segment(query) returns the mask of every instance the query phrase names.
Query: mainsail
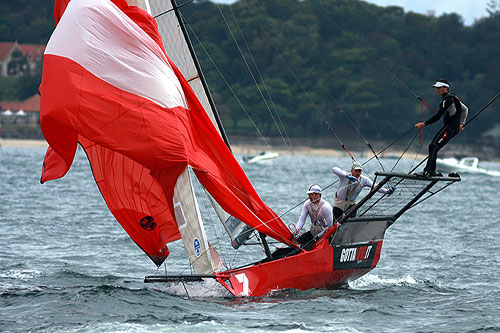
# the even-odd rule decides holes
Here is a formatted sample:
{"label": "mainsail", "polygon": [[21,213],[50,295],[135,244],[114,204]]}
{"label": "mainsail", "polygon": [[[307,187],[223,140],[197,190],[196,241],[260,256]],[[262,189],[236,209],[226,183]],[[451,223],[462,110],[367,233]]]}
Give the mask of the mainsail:
{"label": "mainsail", "polygon": [[[179,177],[175,186],[173,199],[175,215],[182,241],[190,262],[196,273],[201,274],[213,273],[216,270],[212,261],[211,254],[215,249],[210,249],[200,211],[198,205],[191,178],[190,169],[187,167]],[[164,49],[178,67],[182,74],[187,78],[199,100],[208,100],[199,98],[207,96],[200,88],[200,84],[193,84],[200,81],[197,75],[193,80],[189,80],[191,73],[197,73],[193,61],[189,62],[184,59],[191,59],[190,54],[186,52],[178,52],[183,51],[187,48],[186,43],[182,43],[182,33],[177,26],[172,25],[167,30],[169,33],[164,32],[162,37]],[[130,6],[136,5],[151,14],[151,6],[149,0],[127,0]],[[170,15],[165,16],[170,20],[163,19],[159,25],[159,29],[165,31],[166,23],[174,21],[177,19],[171,11]],[[152,2],[155,12],[160,7],[158,2]],[[211,110],[209,103],[206,110]],[[173,8],[168,8],[167,14]],[[208,114],[214,116],[209,111]]]}
{"label": "mainsail", "polygon": [[44,58],[44,69],[41,88],[41,127],[49,146],[44,162],[41,182],[64,176],[71,166],[78,142],[82,145],[88,155],[97,184],[111,212],[138,245],[159,266],[168,255],[167,243],[180,238],[178,223],[175,218],[174,188],[180,175],[190,166],[203,186],[225,211],[254,228],[284,243],[292,245],[292,235],[276,214],[262,202],[239,165],[213,125],[188,83],[174,63],[166,55],[154,19],[142,9],[130,6],[123,0],[57,0],[55,8],[57,26],[48,44]]}
{"label": "mainsail", "polygon": [[[149,11],[156,20],[158,25],[158,29],[163,41],[163,45],[167,54],[177,66],[190,85],[204,109],[228,146],[230,146],[220,119],[218,115],[202,72],[197,62],[190,42],[184,27],[179,11],[174,8],[176,5],[176,0],[138,0],[137,5]],[[240,232],[245,226],[245,224],[226,213],[215,200],[210,197],[212,203],[219,218],[231,239],[234,240]]]}

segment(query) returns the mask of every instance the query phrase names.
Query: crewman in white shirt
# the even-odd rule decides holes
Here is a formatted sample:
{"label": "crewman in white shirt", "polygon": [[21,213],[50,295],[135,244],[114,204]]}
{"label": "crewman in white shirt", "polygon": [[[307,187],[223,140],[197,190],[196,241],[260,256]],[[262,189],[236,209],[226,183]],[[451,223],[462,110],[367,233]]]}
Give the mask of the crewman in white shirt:
{"label": "crewman in white shirt", "polygon": [[[363,167],[358,162],[353,162],[350,174],[337,167],[332,168],[332,173],[339,177],[339,186],[335,196],[333,210],[333,214],[336,221],[340,219],[346,211],[356,204],[355,200],[364,187],[370,188],[373,186],[373,182],[367,177],[362,174]],[[388,189],[381,187],[379,192],[388,194],[386,195],[390,195],[395,191],[395,187]],[[356,213],[355,211],[351,217],[355,217]]]}
{"label": "crewman in white shirt", "polygon": [[320,186],[316,185],[312,185],[307,192],[310,201],[306,201],[304,205],[300,216],[296,226],[296,234],[300,231],[304,225],[307,216],[309,216],[311,220],[311,230],[301,235],[298,239],[303,245],[313,239],[317,235],[321,236],[327,229],[333,227],[333,214],[331,205],[325,200],[321,198],[322,194],[322,190]]}

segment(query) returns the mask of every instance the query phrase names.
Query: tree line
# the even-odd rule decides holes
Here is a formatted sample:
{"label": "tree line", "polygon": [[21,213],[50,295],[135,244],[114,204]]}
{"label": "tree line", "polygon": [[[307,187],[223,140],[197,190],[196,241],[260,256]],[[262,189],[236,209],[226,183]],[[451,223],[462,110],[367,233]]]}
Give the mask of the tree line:
{"label": "tree line", "polygon": [[[391,139],[399,136],[420,120],[421,103],[417,97],[421,97],[436,110],[439,100],[431,86],[433,82],[442,77],[448,78],[452,89],[469,108],[471,114],[477,111],[500,90],[500,1],[489,0],[489,15],[466,27],[459,14],[425,15],[408,12],[397,6],[381,7],[358,0],[240,0],[228,5],[215,4],[209,1],[197,0],[182,6],[181,10],[197,54],[227,131],[229,135],[256,135],[255,123],[264,136],[314,137],[338,135],[342,137],[356,135],[356,128],[366,137],[372,139]],[[0,4],[0,40],[24,43],[46,43],[53,29],[53,2],[40,0],[19,0]],[[469,125],[467,140],[474,140],[487,130],[500,122],[494,103],[487,112]],[[424,119],[431,116],[433,112],[424,107]]]}
{"label": "tree line", "polygon": [[[373,139],[391,139],[399,136],[420,120],[421,108],[420,96],[436,110],[440,99],[431,85],[439,78],[446,77],[452,84],[451,88],[469,108],[471,113],[476,112],[500,91],[500,52],[500,1],[489,1],[489,16],[476,21],[472,26],[465,26],[462,17],[457,14],[445,14],[439,17],[408,12],[397,6],[381,7],[356,0],[241,0],[230,5],[219,5],[206,1],[197,1],[181,9],[209,84],[214,94],[227,131],[231,134],[246,134],[257,133],[239,104],[243,105],[264,136],[280,136],[280,127],[284,126],[288,135],[294,137],[332,136],[332,128],[342,137],[356,135],[355,125],[364,136]],[[474,140],[486,130],[499,123],[498,104],[493,105],[469,125],[467,139]],[[206,49],[238,97],[238,101],[234,98],[208,57]],[[424,107],[424,120],[432,115],[432,111]],[[268,97],[265,88],[271,93]]]}

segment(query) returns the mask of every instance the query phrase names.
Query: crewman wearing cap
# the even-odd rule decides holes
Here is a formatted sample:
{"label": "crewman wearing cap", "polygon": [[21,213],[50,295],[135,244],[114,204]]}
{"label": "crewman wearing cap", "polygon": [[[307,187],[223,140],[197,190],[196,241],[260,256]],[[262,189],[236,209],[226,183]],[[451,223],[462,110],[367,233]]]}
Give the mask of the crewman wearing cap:
{"label": "crewman wearing cap", "polygon": [[309,200],[305,202],[294,233],[297,236],[304,225],[307,216],[309,216],[311,220],[311,227],[310,231],[303,233],[298,239],[302,244],[306,244],[316,236],[320,236],[329,228],[333,227],[333,217],[331,205],[325,200],[321,198],[322,194],[322,190],[320,186],[316,185],[311,185],[307,192]]}
{"label": "crewman wearing cap", "polygon": [[426,121],[415,124],[416,128],[420,129],[427,125],[434,123],[443,117],[443,127],[438,131],[429,145],[428,148],[429,153],[427,163],[422,173],[417,173],[416,175],[433,177],[434,176],[443,176],[436,171],[436,163],[438,151],[446,145],[450,140],[452,138],[462,130],[465,119],[467,115],[467,110],[465,106],[463,107],[457,96],[449,92],[450,85],[448,80],[443,78],[438,80],[432,87],[437,89],[437,94],[441,96],[442,100],[439,105],[439,109],[437,113]]}
{"label": "crewman wearing cap", "polygon": [[[348,173],[337,167],[332,168],[332,173],[339,177],[339,186],[335,195],[333,211],[333,214],[336,221],[340,220],[345,212],[347,212],[351,207],[355,206],[357,197],[363,188],[372,188],[373,183],[370,179],[362,174],[362,165],[354,161],[351,168],[351,173]],[[378,191],[382,193],[387,193],[387,195],[391,195],[396,188],[394,187],[387,189],[383,187]],[[356,216],[356,212],[354,212],[351,216],[352,217]]]}

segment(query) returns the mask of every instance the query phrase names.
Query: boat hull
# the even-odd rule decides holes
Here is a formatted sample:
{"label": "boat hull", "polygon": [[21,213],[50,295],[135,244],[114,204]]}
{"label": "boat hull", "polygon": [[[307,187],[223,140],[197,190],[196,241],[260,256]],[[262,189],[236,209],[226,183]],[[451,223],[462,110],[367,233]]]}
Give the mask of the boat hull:
{"label": "boat hull", "polygon": [[267,262],[258,263],[248,267],[218,273],[216,279],[235,296],[263,296],[274,290],[290,288],[304,290],[314,288],[334,288],[360,277],[376,267],[379,260],[383,241],[379,241],[337,246],[331,246],[326,240],[310,251],[304,250],[298,254]]}

